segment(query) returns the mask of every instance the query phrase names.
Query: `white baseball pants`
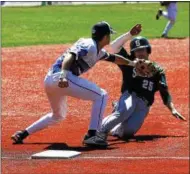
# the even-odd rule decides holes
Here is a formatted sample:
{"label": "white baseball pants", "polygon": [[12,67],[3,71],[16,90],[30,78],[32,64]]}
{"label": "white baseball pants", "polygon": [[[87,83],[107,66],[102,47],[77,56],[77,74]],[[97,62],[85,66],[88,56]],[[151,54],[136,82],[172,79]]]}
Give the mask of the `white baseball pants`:
{"label": "white baseball pants", "polygon": [[69,87],[65,88],[62,88],[58,87],[60,72],[55,73],[53,74],[51,70],[50,70],[45,78],[44,82],[45,86],[45,90],[51,106],[52,112],[47,114],[27,128],[26,129],[30,135],[31,134],[45,128],[48,126],[58,122],[66,117],[67,107],[67,97],[65,96],[71,96],[75,98],[92,101],[93,103],[91,114],[91,117],[89,129],[92,130],[97,130],[100,128],[104,111],[107,103],[108,96],[106,91],[100,88],[95,84],[87,80],[80,77],[74,75],[70,72],[68,72],[67,77],[67,79],[69,83]]}

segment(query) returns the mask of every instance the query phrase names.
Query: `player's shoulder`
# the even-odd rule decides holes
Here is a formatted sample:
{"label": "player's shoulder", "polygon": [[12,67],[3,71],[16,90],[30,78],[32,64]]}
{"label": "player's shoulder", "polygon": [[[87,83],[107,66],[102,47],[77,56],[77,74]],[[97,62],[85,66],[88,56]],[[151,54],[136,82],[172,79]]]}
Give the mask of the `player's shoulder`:
{"label": "player's shoulder", "polygon": [[94,43],[92,39],[90,38],[80,38],[76,43],[81,46],[85,47],[89,47],[94,46]]}
{"label": "player's shoulder", "polygon": [[96,52],[97,49],[96,46],[95,42],[90,38],[80,38],[74,45],[78,48],[80,49],[84,49],[88,51],[89,52]]}
{"label": "player's shoulder", "polygon": [[165,69],[160,65],[156,62],[153,62],[153,64],[156,70],[156,75],[165,75]]}

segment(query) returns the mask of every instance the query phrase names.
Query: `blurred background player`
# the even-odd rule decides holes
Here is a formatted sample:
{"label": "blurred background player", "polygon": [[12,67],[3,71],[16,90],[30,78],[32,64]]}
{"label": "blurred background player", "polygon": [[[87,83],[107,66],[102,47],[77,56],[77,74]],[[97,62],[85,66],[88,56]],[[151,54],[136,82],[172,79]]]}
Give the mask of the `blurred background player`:
{"label": "blurred background player", "polygon": [[95,84],[79,76],[90,69],[100,60],[109,60],[117,64],[129,65],[134,66],[135,62],[130,61],[121,56],[108,53],[102,48],[110,43],[110,35],[114,33],[113,29],[110,26],[107,22],[103,21],[96,24],[92,27],[92,38],[81,38],[70,48],[59,57],[50,69],[44,80],[45,87],[45,91],[49,100],[52,111],[41,118],[32,124],[24,130],[18,131],[11,137],[14,143],[22,143],[25,138],[30,135],[49,126],[59,122],[66,118],[67,104],[67,96],[91,101],[93,102],[92,106],[91,117],[88,133],[83,142],[84,144],[88,145],[87,141],[90,137],[95,135],[97,130],[100,128],[104,111],[106,106],[108,96],[106,91],[102,89]]}
{"label": "blurred background player", "polygon": [[157,21],[160,17],[160,16],[164,16],[167,20],[168,18],[168,21],[161,36],[162,37],[166,38],[168,37],[168,33],[173,26],[176,20],[177,10],[177,2],[175,1],[176,2],[172,1],[162,1],[160,2],[161,6],[165,6],[167,10],[168,11],[164,11],[161,9],[159,9],[156,15],[156,17]]}
{"label": "blurred background player", "polygon": [[[96,136],[91,138],[92,144],[100,144],[106,140],[108,135],[111,131],[112,136],[117,136],[121,138],[129,138],[133,136],[141,127],[145,119],[149,112],[150,108],[154,102],[154,97],[156,92],[159,91],[161,95],[163,102],[171,112],[173,116],[181,120],[186,120],[175,108],[170,95],[166,81],[166,77],[164,72],[162,68],[154,62],[154,66],[156,67],[156,71],[154,75],[150,77],[137,76],[135,71],[133,67],[129,67],[119,66],[122,72],[123,77],[123,81],[121,91],[121,96],[118,102],[114,103],[114,110],[112,114],[108,116],[103,119],[102,126],[100,132]],[[114,40],[111,44],[114,52],[127,58],[131,60],[137,59],[149,59],[149,55],[151,54],[151,46],[149,42],[146,38],[140,36],[136,37],[131,41],[130,46],[130,56],[126,51],[123,46],[130,37],[130,32],[121,36]]]}

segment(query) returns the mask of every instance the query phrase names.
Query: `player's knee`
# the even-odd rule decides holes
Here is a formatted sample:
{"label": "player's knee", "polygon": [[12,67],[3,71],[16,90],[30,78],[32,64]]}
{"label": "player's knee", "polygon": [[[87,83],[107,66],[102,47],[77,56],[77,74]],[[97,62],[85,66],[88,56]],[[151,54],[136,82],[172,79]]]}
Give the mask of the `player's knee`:
{"label": "player's knee", "polygon": [[102,100],[107,101],[108,97],[108,95],[107,91],[106,91],[103,89],[101,89],[101,91],[99,95],[97,96],[96,100],[101,100],[104,99]]}
{"label": "player's knee", "polygon": [[101,96],[104,97],[105,100],[107,100],[108,96],[108,94],[106,90],[102,89],[101,90]]}

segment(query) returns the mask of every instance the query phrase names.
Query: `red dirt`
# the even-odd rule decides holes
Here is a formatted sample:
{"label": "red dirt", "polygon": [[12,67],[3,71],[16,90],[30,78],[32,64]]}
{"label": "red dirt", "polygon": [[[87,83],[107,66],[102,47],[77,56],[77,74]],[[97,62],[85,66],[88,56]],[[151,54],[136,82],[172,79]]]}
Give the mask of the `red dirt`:
{"label": "red dirt", "polygon": [[[2,174],[17,174],[28,173],[45,174],[59,174],[66,173],[73,174],[80,173],[97,174],[101,173],[120,174],[128,173],[141,174],[174,174],[187,174],[189,169],[189,130],[189,117],[188,113],[189,95],[189,64],[188,60],[189,56],[189,38],[181,40],[177,40],[155,39],[151,41],[153,51],[151,57],[166,69],[167,79],[174,103],[179,111],[187,118],[188,122],[182,122],[175,119],[163,104],[159,95],[156,95],[156,100],[151,110],[149,115],[137,136],[140,141],[132,141],[130,142],[118,141],[114,138],[110,138],[110,149],[104,150],[94,150],[86,148],[81,145],[82,138],[88,127],[91,103],[80,100],[69,98],[67,119],[58,125],[51,127],[33,135],[25,140],[26,144],[20,145],[12,145],[10,138],[11,134],[16,131],[24,128],[49,111],[49,105],[43,89],[43,79],[48,69],[55,60],[69,45],[58,45],[21,47],[11,48],[2,48]],[[83,76],[97,84],[108,91],[109,95],[109,100],[105,115],[111,113],[111,102],[119,97],[120,93],[121,77],[121,73],[115,65],[105,62],[99,62],[96,66]],[[82,152],[82,156],[69,160],[28,160],[31,154],[45,149],[68,149],[77,150]],[[146,159],[127,159],[127,157],[146,157]],[[177,157],[176,159],[165,159],[162,157]],[[154,159],[148,159],[148,157],[157,157]],[[181,160],[179,157],[187,157]],[[97,157],[97,159],[89,158],[91,157]],[[104,78],[101,77],[104,72]],[[101,158],[106,156],[106,159]]]}

